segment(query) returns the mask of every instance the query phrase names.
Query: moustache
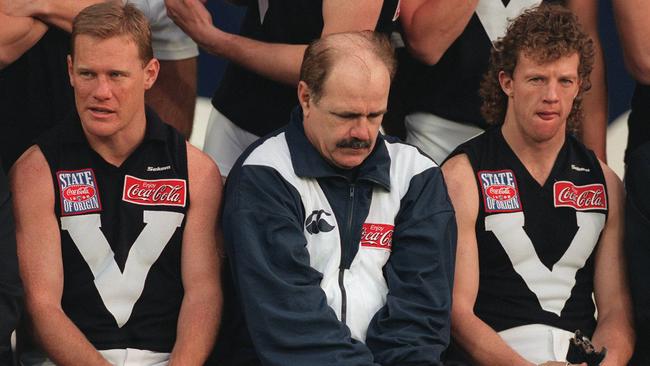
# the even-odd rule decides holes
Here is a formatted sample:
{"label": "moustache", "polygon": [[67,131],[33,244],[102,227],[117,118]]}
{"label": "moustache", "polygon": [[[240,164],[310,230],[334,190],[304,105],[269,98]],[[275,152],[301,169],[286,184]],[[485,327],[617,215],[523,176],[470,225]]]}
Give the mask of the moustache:
{"label": "moustache", "polygon": [[339,148],[365,149],[370,148],[371,144],[369,140],[363,140],[355,138],[350,139],[337,142],[336,147]]}

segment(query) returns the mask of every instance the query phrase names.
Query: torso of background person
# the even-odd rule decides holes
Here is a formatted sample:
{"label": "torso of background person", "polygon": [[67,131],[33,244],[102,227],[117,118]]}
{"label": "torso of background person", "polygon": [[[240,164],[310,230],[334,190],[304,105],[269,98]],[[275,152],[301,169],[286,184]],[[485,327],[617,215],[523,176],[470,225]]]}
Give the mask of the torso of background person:
{"label": "torso of background person", "polygon": [[479,95],[480,82],[488,68],[492,42],[505,35],[508,20],[514,18],[528,8],[544,3],[565,3],[557,0],[480,0],[476,10],[463,32],[449,47],[436,65],[428,66],[416,60],[406,52],[400,53],[400,65],[404,65],[396,77],[395,84],[396,92],[402,93],[401,102],[406,114],[418,112],[429,113],[456,122],[474,125],[486,129],[487,125],[480,113],[481,99]]}
{"label": "torso of background person", "polygon": [[66,314],[98,350],[134,348],[159,352],[171,352],[175,341],[178,316],[183,296],[181,276],[181,254],[185,215],[190,204],[185,140],[173,128],[159,121],[153,113],[147,112],[147,127],[144,140],[120,167],[109,164],[90,147],[84,135],[78,118],[70,123],[59,126],[40,137],[38,143],[50,167],[55,196],[55,214],[59,223],[64,275],[62,307]]}
{"label": "torso of background person", "polygon": [[605,179],[599,163],[594,154],[572,136],[568,135],[546,182],[541,186],[529,173],[503,138],[500,127],[495,127],[459,147],[451,156],[461,153],[467,154],[475,175],[480,202],[476,225],[480,276],[478,293],[474,309],[477,316],[498,332],[527,324],[542,324],[573,332],[578,329],[590,337],[595,328],[593,293],[594,259],[598,241],[606,220],[608,203]]}
{"label": "torso of background person", "polygon": [[3,162],[3,166],[6,172],[27,148],[33,144],[35,139],[42,133],[67,117],[74,111],[74,98],[67,71],[66,57],[69,52],[70,37],[68,33],[52,26],[37,43],[17,60],[0,72],[0,141],[0,152]]}
{"label": "torso of background person", "polygon": [[649,141],[650,141],[650,129],[648,126],[648,122],[650,119],[650,86],[637,83],[634,92],[631,102],[631,112],[628,118],[628,136],[627,145],[625,153],[625,162],[629,163],[631,153],[638,147]]}
{"label": "torso of background person", "polygon": [[[213,106],[237,126],[258,136],[263,136],[287,124],[292,109],[298,104],[296,91],[296,87],[273,81],[236,64],[230,63],[212,100]],[[240,35],[263,42],[289,44],[307,44],[320,37],[323,27],[322,0],[259,0],[250,2],[241,27]],[[381,33],[391,34],[398,15],[399,0],[385,0],[375,29]]]}

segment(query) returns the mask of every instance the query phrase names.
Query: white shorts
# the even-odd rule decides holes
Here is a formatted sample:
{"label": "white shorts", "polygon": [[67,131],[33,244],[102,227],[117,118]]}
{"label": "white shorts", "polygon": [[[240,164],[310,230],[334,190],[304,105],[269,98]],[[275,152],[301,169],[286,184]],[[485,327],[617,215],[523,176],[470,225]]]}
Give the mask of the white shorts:
{"label": "white shorts", "polygon": [[549,361],[560,361],[565,362],[570,340],[574,334],[562,329],[540,324],[532,324],[513,328],[498,333],[505,342],[519,354],[528,361],[539,364]]}
{"label": "white shorts", "polygon": [[[169,362],[170,353],[163,353],[137,349],[128,348],[126,349],[112,349],[99,351],[105,359],[115,366],[166,366]],[[26,352],[21,355],[20,362],[21,366],[57,366],[40,352]]]}
{"label": "white shorts", "polygon": [[239,157],[247,147],[258,139],[259,137],[239,127],[233,123],[226,117],[213,107],[212,108],[207,126],[203,151],[212,157],[215,162],[218,166],[222,176],[226,178],[230,171]]}
{"label": "white shorts", "polygon": [[406,136],[406,142],[415,145],[432,158],[436,163],[441,164],[447,157],[457,146],[483,132],[484,130],[478,127],[447,120],[432,114],[419,112],[410,114],[405,117]]}
{"label": "white shorts", "polygon": [[152,33],[152,45],[154,53],[154,57],[160,60],[179,60],[186,59],[198,56],[198,45],[174,23],[167,15],[164,0],[127,0],[123,2],[129,2],[141,10],[149,21]]}

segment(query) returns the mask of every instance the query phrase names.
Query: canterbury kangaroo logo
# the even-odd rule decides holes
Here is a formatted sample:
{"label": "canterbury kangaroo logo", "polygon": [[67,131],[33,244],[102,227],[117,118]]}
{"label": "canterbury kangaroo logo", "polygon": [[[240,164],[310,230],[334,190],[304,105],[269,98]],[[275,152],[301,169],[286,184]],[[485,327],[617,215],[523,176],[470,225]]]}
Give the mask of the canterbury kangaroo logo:
{"label": "canterbury kangaroo logo", "polygon": [[331,214],[322,210],[314,210],[307,218],[305,222],[305,227],[307,231],[311,234],[317,234],[321,232],[328,232],[333,230],[335,226],[328,223],[322,216],[331,216]]}

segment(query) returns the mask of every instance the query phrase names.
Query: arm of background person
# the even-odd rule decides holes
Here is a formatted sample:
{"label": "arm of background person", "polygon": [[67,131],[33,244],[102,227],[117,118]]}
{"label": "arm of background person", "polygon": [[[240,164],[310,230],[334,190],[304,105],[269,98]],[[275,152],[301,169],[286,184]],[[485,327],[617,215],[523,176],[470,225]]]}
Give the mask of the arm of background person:
{"label": "arm of background person", "polygon": [[[106,0],[0,0],[0,11],[10,16],[23,17],[32,17],[37,18],[46,23],[60,28],[68,32],[72,31],[72,20],[81,10],[90,5],[98,3]],[[121,1],[119,0],[108,0],[110,1]]]}
{"label": "arm of background person", "polygon": [[0,315],[0,359],[0,364],[10,364],[11,354],[11,346],[10,342],[11,334],[16,328],[21,314],[23,293],[21,282],[18,272],[18,266],[16,250],[15,228],[12,211],[11,200],[7,178],[3,170],[0,168]]}
{"label": "arm of background person", "polygon": [[369,326],[366,343],[375,357],[375,361],[383,366],[416,365],[441,365],[441,355],[449,345],[451,300],[456,246],[456,225],[453,209],[439,168],[430,168],[412,178],[408,191],[401,200],[401,206],[395,222],[391,255],[383,270],[388,288],[386,303],[375,315]]}
{"label": "arm of background person", "polygon": [[152,88],[146,91],[145,98],[146,104],[150,106],[162,120],[176,128],[187,139],[189,139],[192,129],[197,90],[197,57],[186,58],[188,59],[174,60],[159,60],[160,64],[160,70],[155,83]]}
{"label": "arm of background person", "polygon": [[299,193],[273,169],[266,166],[247,166],[232,171],[228,178],[223,219],[224,240],[233,277],[234,285],[253,345],[264,366],[304,365],[315,366],[377,366],[369,349],[362,343],[352,339],[348,328],[338,320],[334,311],[328,304],[328,300],[320,285],[324,275],[310,266],[310,257],[304,232],[304,215]]}
{"label": "arm of background person", "polygon": [[8,16],[0,11],[0,24],[3,24],[0,28],[0,71],[17,59],[39,41],[48,29],[47,25],[36,19],[29,17],[20,17]]}
{"label": "arm of background person", "polygon": [[[306,45],[297,45],[268,43],[225,32],[213,25],[211,15],[200,0],[165,0],[168,13],[172,19],[206,51],[231,61],[267,78],[294,86],[298,83],[300,67]],[[324,26],[322,35],[347,31],[364,30],[374,30],[379,16],[383,0],[323,0],[323,16]]]}
{"label": "arm of background person", "polygon": [[50,358],[57,364],[70,365],[110,365],[91,344],[61,309],[61,301],[63,290],[63,267],[61,250],[60,233],[54,210],[54,189],[49,167],[39,147],[32,146],[14,165],[10,174],[10,184],[14,199],[14,211],[16,222],[16,234],[20,273],[24,283],[26,308],[33,324],[35,334]]}
{"label": "arm of background person", "polygon": [[411,54],[422,62],[432,65],[438,62],[447,49],[464,30],[475,11],[479,0],[402,0],[400,4],[400,20],[406,39],[407,46]]}
{"label": "arm of background person", "polygon": [[583,101],[584,119],[581,127],[580,136],[582,142],[589,148],[595,152],[599,159],[606,162],[606,138],[608,114],[608,108],[607,89],[605,73],[605,62],[598,32],[598,2],[591,0],[569,0],[567,6],[578,18],[585,31],[592,39],[594,43],[594,65],[590,79],[592,88],[584,94]]}
{"label": "arm of background person", "polygon": [[602,365],[606,366],[621,365],[627,365],[633,351],[634,343],[633,320],[631,302],[629,297],[623,246],[623,234],[624,230],[623,213],[624,208],[623,204],[624,196],[623,186],[616,174],[606,165],[601,163],[607,186],[609,212],[607,221],[599,241],[595,258],[594,291],[598,313],[597,326],[592,338],[593,343],[598,349],[603,346],[607,347],[607,355]]}
{"label": "arm of background person", "polygon": [[190,190],[190,207],[187,214],[182,247],[181,264],[184,295],[179,316],[176,342],[170,358],[170,366],[181,365],[203,365],[210,353],[215,341],[220,318],[223,299],[221,291],[220,270],[221,233],[217,228],[217,220],[222,196],[221,177],[217,167],[210,158],[191,145],[187,144],[189,186]]}
{"label": "arm of background person", "polygon": [[475,230],[475,226],[479,207],[479,193],[471,166],[467,156],[463,154],[454,157],[445,162],[442,168],[449,193],[456,215],[458,227],[458,235],[451,320],[452,334],[457,342],[470,356],[479,365],[493,366],[502,365],[533,365],[507,345],[493,329],[475,315],[474,308],[479,286],[479,268],[478,247]]}
{"label": "arm of background person", "polygon": [[648,34],[650,34],[650,3],[645,0],[613,0],[612,3],[616,22],[627,69],[636,81],[646,85],[650,85],[650,47],[648,47]]}

